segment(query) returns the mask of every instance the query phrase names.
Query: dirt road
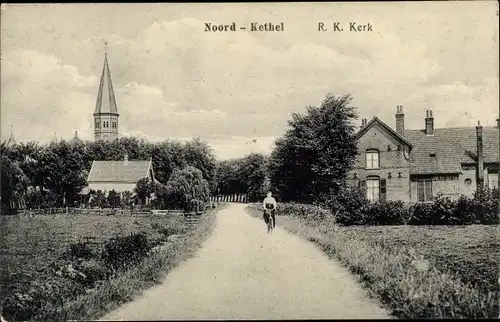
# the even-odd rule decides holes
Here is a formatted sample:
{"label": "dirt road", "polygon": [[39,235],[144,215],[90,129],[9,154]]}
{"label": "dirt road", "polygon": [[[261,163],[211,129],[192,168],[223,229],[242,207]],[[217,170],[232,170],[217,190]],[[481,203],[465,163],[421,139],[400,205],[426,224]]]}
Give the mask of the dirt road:
{"label": "dirt road", "polygon": [[243,204],[232,204],[217,214],[216,225],[212,234],[193,258],[184,262],[171,272],[162,284],[147,291],[140,297],[105,316],[102,320],[120,320],[231,319],[265,319],[360,318],[389,318],[388,313],[373,300],[369,299],[366,293],[354,280],[348,271],[338,263],[330,259],[313,244],[288,233],[278,227],[272,235],[267,234],[264,222],[245,213]]}

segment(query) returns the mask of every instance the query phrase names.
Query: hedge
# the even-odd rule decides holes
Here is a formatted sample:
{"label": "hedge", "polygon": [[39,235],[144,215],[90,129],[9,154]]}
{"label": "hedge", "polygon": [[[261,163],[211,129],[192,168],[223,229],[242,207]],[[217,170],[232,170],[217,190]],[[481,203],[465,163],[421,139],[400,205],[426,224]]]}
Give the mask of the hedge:
{"label": "hedge", "polygon": [[359,189],[345,189],[330,199],[323,207],[293,203],[279,203],[277,210],[279,215],[290,215],[309,220],[323,220],[329,217],[335,220],[337,224],[346,226],[352,225],[442,225],[499,224],[500,189],[490,189],[478,190],[471,199],[463,195],[456,201],[439,195],[433,202],[408,204],[401,201],[380,201],[374,202],[368,201]]}

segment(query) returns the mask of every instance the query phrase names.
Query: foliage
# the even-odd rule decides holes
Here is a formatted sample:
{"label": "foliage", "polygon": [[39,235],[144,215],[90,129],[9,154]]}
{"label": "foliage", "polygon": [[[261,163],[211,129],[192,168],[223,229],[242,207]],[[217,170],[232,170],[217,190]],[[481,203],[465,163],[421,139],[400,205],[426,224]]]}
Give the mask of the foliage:
{"label": "foliage", "polygon": [[[44,312],[47,305],[62,308],[69,302],[85,295],[88,290],[97,288],[104,282],[122,274],[150,255],[151,249],[161,241],[166,241],[171,234],[185,235],[192,230],[184,224],[183,218],[176,216],[157,216],[139,217],[134,220],[125,216],[91,216],[60,215],[26,218],[15,216],[0,216],[3,241],[1,245],[3,274],[0,274],[0,311],[7,320],[34,320],[33,316]],[[44,320],[67,320],[62,317],[58,319],[41,319]],[[81,241],[85,237],[92,241]]]}
{"label": "foliage", "polygon": [[7,156],[2,154],[1,159],[1,171],[0,175],[1,183],[1,199],[3,203],[5,203],[6,208],[10,209],[17,208],[19,200],[22,196],[27,186],[28,181],[27,177],[17,162],[13,161]]}
{"label": "foliage", "polygon": [[236,159],[222,161],[217,164],[216,187],[215,192],[223,195],[242,194],[247,194],[249,201],[254,201],[262,199],[266,192],[266,183],[268,178],[267,173],[267,158],[265,155],[257,153],[252,153],[244,157]]}
{"label": "foliage", "polygon": [[102,208],[107,208],[108,206],[108,201],[104,193],[100,190],[96,191],[90,191],[91,198],[90,201],[90,207],[95,208],[95,207]]}
{"label": "foliage", "polygon": [[279,192],[281,200],[308,203],[321,200],[332,191],[336,193],[340,185],[344,182],[346,173],[353,165],[357,151],[355,140],[355,128],[353,121],[356,117],[355,108],[350,105],[352,99],[350,95],[340,96],[339,97],[329,94],[319,107],[308,106],[305,114],[294,113],[288,123],[289,127],[284,136],[276,141],[276,147],[271,154],[269,166],[271,184],[275,192]]}
{"label": "foliage", "polygon": [[[2,207],[8,207],[12,204],[16,208],[29,208],[73,206],[80,202],[82,198],[79,193],[84,186],[93,160],[122,160],[127,153],[130,160],[146,160],[152,158],[156,179],[161,182],[167,182],[174,169],[181,169],[190,165],[195,166],[201,170],[205,179],[211,183],[215,181],[216,158],[207,143],[197,139],[184,143],[168,140],[158,143],[150,143],[143,140],[131,137],[124,137],[113,141],[95,141],[84,142],[77,140],[54,142],[43,145],[33,142],[8,145],[4,142],[0,146],[2,158],[2,187],[8,187],[2,190]],[[29,189],[37,192],[28,197]],[[17,200],[18,199],[26,200],[26,205]]]}
{"label": "foliage", "polygon": [[210,190],[208,181],[204,179],[202,172],[199,169],[189,166],[181,170],[175,170],[166,185],[164,198],[166,198],[168,204],[175,206],[186,211],[190,211],[201,210],[200,207],[209,201],[210,194]]}
{"label": "foliage", "polygon": [[482,224],[498,224],[499,220],[498,214],[499,210],[500,196],[498,189],[486,189],[478,190],[472,199],[462,195],[457,201],[445,197],[439,196],[429,203],[417,203],[409,205],[399,201],[383,201],[369,202],[359,188],[346,188],[341,190],[326,203],[334,215],[337,223],[341,225],[400,225],[404,224],[415,225],[459,225]]}
{"label": "foliage", "polygon": [[121,199],[120,194],[118,194],[115,190],[111,190],[108,195],[107,198],[107,200],[109,207],[113,208],[117,208],[121,207]]}
{"label": "foliage", "polygon": [[151,193],[154,191],[153,184],[150,180],[149,178],[143,178],[138,181],[134,190],[139,201],[141,205],[146,203],[146,199],[150,197]]}
{"label": "foliage", "polygon": [[136,263],[145,256],[149,250],[159,243],[156,241],[152,241],[143,231],[138,233],[134,233],[127,236],[120,236],[113,238],[106,242],[103,246],[102,258],[106,264],[106,265],[115,269],[121,269],[125,268],[125,265]]}
{"label": "foliage", "polygon": [[127,208],[132,207],[133,203],[133,196],[132,192],[128,191],[124,191],[121,196],[120,204],[123,209]]}

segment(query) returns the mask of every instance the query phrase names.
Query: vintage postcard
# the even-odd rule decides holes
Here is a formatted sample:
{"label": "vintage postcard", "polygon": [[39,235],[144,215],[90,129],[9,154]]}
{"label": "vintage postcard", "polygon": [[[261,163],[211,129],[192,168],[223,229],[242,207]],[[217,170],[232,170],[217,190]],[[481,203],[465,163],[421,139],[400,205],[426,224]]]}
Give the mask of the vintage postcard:
{"label": "vintage postcard", "polygon": [[0,316],[2,321],[274,319],[312,319],[499,318],[500,199],[499,14],[498,1],[273,3],[145,3],[1,4],[1,113]]}

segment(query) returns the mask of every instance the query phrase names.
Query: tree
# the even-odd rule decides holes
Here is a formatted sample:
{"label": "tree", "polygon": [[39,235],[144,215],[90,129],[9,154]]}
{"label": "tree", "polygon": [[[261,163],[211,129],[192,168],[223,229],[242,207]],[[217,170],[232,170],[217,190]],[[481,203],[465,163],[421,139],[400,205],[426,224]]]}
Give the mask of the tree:
{"label": "tree", "polygon": [[141,205],[145,204],[147,197],[148,199],[153,191],[153,188],[149,178],[143,178],[138,181],[134,190],[139,201]]}
{"label": "tree", "polygon": [[108,195],[107,200],[109,206],[114,209],[120,207],[121,203],[120,196],[115,190],[111,190]]}
{"label": "tree", "polygon": [[187,165],[197,168],[201,171],[204,179],[207,180],[213,190],[215,185],[216,159],[212,150],[210,146],[199,138],[195,138],[184,145],[183,154]]}
{"label": "tree", "polygon": [[263,154],[253,153],[243,158],[242,163],[242,170],[241,168],[242,175],[246,183],[247,187],[246,193],[248,194],[248,199],[252,202],[260,200],[265,193],[265,184],[267,176],[267,159]]}
{"label": "tree", "polygon": [[24,194],[29,180],[19,166],[18,162],[14,162],[6,156],[2,154],[1,159],[1,178],[1,199],[2,205],[8,209],[16,209],[24,206]]}
{"label": "tree", "polygon": [[122,208],[129,208],[133,206],[133,196],[132,192],[128,191],[124,191],[122,194],[120,203]]}
{"label": "tree", "polygon": [[276,147],[271,154],[269,166],[271,186],[280,196],[283,201],[297,201],[309,203],[323,200],[331,193],[336,193],[340,188],[345,180],[346,173],[352,168],[357,151],[355,140],[355,128],[353,121],[357,116],[355,108],[350,105],[352,99],[350,95],[338,96],[329,94],[319,107],[309,106],[304,114],[294,113],[288,123],[289,127],[284,136],[276,141]]}
{"label": "tree", "polygon": [[107,200],[104,193],[100,190],[96,191],[92,191],[90,192],[91,196],[90,203],[90,207],[95,208],[93,207],[106,208],[107,206]]}
{"label": "tree", "polygon": [[166,185],[165,189],[167,202],[172,206],[188,211],[201,210],[202,205],[210,200],[210,190],[208,181],[204,178],[202,171],[192,166],[188,166],[181,170],[175,170]]}

